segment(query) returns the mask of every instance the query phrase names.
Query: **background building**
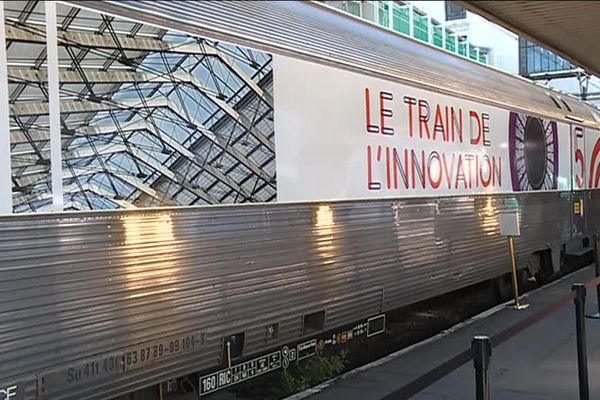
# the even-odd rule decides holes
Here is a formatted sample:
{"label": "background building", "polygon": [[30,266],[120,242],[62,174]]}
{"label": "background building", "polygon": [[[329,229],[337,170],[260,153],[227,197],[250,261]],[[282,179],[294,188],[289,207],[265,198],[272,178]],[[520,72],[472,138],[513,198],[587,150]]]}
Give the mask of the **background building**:
{"label": "background building", "polygon": [[559,56],[524,38],[519,38],[519,74],[533,80],[563,91],[570,94],[587,101],[597,106],[600,106],[600,78],[587,74],[584,70],[573,65]]}
{"label": "background building", "polygon": [[[444,13],[444,2],[434,2],[430,5],[425,2],[377,1],[362,1],[353,0],[349,1],[323,1],[328,5],[392,30],[402,35],[411,37],[431,45],[484,64],[490,64],[489,53],[489,48],[482,44],[478,46],[469,40],[468,35],[454,30],[446,24]],[[437,13],[437,8],[442,11]]]}
{"label": "background building", "polygon": [[328,5],[397,32],[477,62],[483,63],[513,74],[519,74],[540,84],[546,85],[585,100],[596,105],[600,105],[600,79],[587,73],[550,51],[497,25],[451,1],[352,1],[323,1]]}
{"label": "background building", "polygon": [[446,28],[453,32],[473,47],[487,52],[487,64],[517,75],[519,66],[517,57],[518,51],[518,36],[510,31],[491,23],[482,17],[464,9],[452,2],[438,1],[415,1],[410,4],[437,19],[443,20]]}

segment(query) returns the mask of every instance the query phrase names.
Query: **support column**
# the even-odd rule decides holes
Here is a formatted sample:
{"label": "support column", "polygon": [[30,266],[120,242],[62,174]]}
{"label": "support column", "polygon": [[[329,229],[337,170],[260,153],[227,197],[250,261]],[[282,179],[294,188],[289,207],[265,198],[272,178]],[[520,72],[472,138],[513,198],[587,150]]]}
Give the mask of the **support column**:
{"label": "support column", "polygon": [[446,34],[447,36],[446,26],[445,22],[441,24],[442,30],[442,49],[447,50],[446,43],[446,38],[447,40]]}
{"label": "support column", "polygon": [[411,38],[414,38],[414,8],[412,4],[409,4],[408,8],[409,10],[409,34]]}
{"label": "support column", "polygon": [[433,36],[434,32],[432,21],[432,19],[428,14],[427,18],[428,30],[428,42],[430,45],[434,45],[434,40]]}
{"label": "support column", "polygon": [[459,48],[459,44],[458,35],[455,31],[454,35],[455,49],[455,53],[459,55],[460,55]]}
{"label": "support column", "polygon": [[0,4],[0,214],[8,214],[13,212],[12,195],[11,163],[10,140],[9,102],[8,89],[7,64],[6,39],[4,5],[3,1]]}
{"label": "support column", "polygon": [[46,1],[45,6],[46,28],[47,62],[48,84],[49,118],[50,136],[50,152],[51,156],[50,165],[52,185],[52,202],[54,211],[63,211],[62,154],[60,116],[60,102],[58,76],[58,51],[57,34],[56,1]]}

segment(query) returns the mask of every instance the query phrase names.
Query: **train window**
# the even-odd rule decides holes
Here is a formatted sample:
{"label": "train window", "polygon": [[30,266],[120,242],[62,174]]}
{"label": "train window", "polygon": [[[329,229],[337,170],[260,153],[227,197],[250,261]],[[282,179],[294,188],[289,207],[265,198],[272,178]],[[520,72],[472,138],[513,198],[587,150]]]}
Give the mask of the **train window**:
{"label": "train window", "polygon": [[303,332],[304,334],[318,331],[323,330],[324,326],[325,318],[325,312],[326,311],[322,310],[317,312],[309,314],[304,315],[303,322]]}
{"label": "train window", "polygon": [[224,365],[229,365],[233,359],[234,360],[241,358],[242,356],[245,338],[245,333],[241,332],[223,338],[223,344],[222,361]]}
{"label": "train window", "polygon": [[570,106],[568,104],[564,99],[561,99],[562,102],[565,106],[569,112],[572,112],[572,110]]}

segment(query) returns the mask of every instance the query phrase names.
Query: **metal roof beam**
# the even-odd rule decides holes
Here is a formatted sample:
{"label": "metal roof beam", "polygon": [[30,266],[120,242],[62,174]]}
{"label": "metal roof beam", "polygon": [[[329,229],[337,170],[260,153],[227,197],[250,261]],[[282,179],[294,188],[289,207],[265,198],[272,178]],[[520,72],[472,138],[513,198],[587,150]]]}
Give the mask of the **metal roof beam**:
{"label": "metal roof beam", "polygon": [[184,121],[193,126],[206,137],[222,149],[226,151],[256,175],[260,177],[267,182],[272,182],[272,177],[270,176],[253,161],[247,158],[246,155],[231,145],[218,135],[217,135],[209,129],[201,122],[192,117],[187,118],[184,112],[179,105],[173,102],[169,102],[169,108]]}
{"label": "metal roof beam", "polygon": [[230,56],[219,49],[215,49],[215,55],[217,55],[229,69],[241,78],[245,82],[247,86],[266,102],[273,109],[273,99],[271,95],[262,90],[258,84],[251,79],[244,71],[240,69]]}
{"label": "metal roof beam", "polygon": [[[161,137],[164,142],[180,154],[211,175],[220,180],[234,190],[239,192],[244,193],[244,189],[236,182],[222,172],[211,165],[203,162],[199,157],[178,142],[173,139],[163,131],[160,135],[146,120],[136,122],[127,124],[122,126],[123,131],[145,130],[157,137]],[[77,132],[87,134],[107,134],[117,132],[117,127],[113,125],[100,125],[96,127],[88,127],[77,130]],[[31,163],[24,167],[23,163],[19,164],[20,168],[24,168],[18,176],[47,173],[47,166],[34,165],[36,160],[32,158]],[[209,203],[217,203],[216,199],[202,188],[198,188],[186,181],[185,188]],[[124,145],[120,144],[109,144],[97,146],[98,153],[103,154],[109,154],[119,152],[128,152]],[[66,155],[67,159],[74,158],[81,158],[90,157],[96,155],[90,147],[84,147]],[[138,159],[143,162],[152,158],[145,152],[145,156]],[[170,174],[165,174],[169,179],[173,179],[168,175],[174,174],[169,170]]]}
{"label": "metal roof beam", "polygon": [[[92,182],[86,182],[79,186],[75,184],[66,185],[63,191],[65,195],[75,195],[86,191],[108,200],[121,208],[135,208],[137,207],[130,202],[125,200],[119,200],[112,198],[111,194],[107,193],[105,189],[98,185]],[[40,194],[26,195],[19,194],[16,196],[17,200],[17,205],[21,205],[25,203],[40,202],[44,202],[52,199],[52,193],[38,193]],[[46,206],[39,207],[38,211],[42,210]],[[51,207],[47,210],[52,212],[51,204],[47,204]]]}
{"label": "metal roof beam", "polygon": [[26,129],[27,134],[29,135],[29,138],[27,136],[21,127],[17,126],[10,126],[11,145],[26,143],[31,143],[29,139],[32,141],[49,141],[49,128],[45,129],[30,127]]}
{"label": "metal roof beam", "polygon": [[[97,70],[84,70],[85,78],[78,71],[67,69],[61,69],[59,72],[59,82],[69,84],[81,84],[85,82],[102,84],[117,83],[187,83],[191,85],[234,119],[240,122],[244,128],[250,132],[259,142],[271,151],[274,151],[274,145],[270,139],[252,125],[252,122],[248,120],[245,116],[240,114],[228,103],[218,97],[216,93],[205,86],[199,79],[189,72],[183,71],[179,71],[173,72],[170,77],[168,74],[161,75],[149,73],[138,72],[119,70],[103,71]],[[19,67],[11,67],[7,69],[9,78],[18,81],[41,83],[47,82],[47,75],[45,71]],[[264,98],[264,93],[261,89],[260,94]]]}
{"label": "metal roof beam", "polygon": [[[117,35],[118,43],[108,34],[100,34],[78,31],[58,31],[58,44],[90,48],[117,49],[146,52],[156,52],[186,54],[209,55],[218,55],[218,51],[212,47],[207,45],[193,41],[181,44],[177,44],[171,43],[158,39],[139,36],[133,37],[122,35]],[[42,30],[28,29],[19,26],[11,25],[6,25],[6,39],[12,41],[35,43],[45,43],[45,35]]]}
{"label": "metal roof beam", "polygon": [[[222,100],[212,92],[197,78],[193,74],[187,73],[184,74],[176,73],[173,75],[176,76],[180,79],[190,83],[198,90],[209,98],[209,99],[226,112],[233,118],[241,123],[244,128],[250,132],[260,143],[274,153],[274,144],[262,132],[258,131],[246,117],[238,112],[226,102]],[[257,94],[265,99],[264,92],[261,91],[262,94]]]}
{"label": "metal roof beam", "polygon": [[[63,171],[63,177],[65,180],[83,177],[100,173],[109,173],[115,177],[125,181],[135,189],[145,193],[162,202],[164,198],[159,197],[156,191],[149,186],[145,184],[138,178],[118,170],[110,169],[105,170],[100,168],[85,168],[74,166]],[[165,176],[208,203],[216,203],[217,201],[214,197],[202,189],[195,187],[188,181],[179,176],[160,164],[155,160],[149,159],[147,154],[135,148],[132,156],[143,162],[148,164],[151,168]],[[48,170],[47,166],[34,165],[23,168],[17,179],[19,186],[28,186],[34,184],[39,184],[45,181]],[[123,149],[116,148],[110,149],[106,147],[98,148],[98,152],[102,154],[110,154],[114,151],[118,151]],[[42,181],[39,179],[43,177]]]}
{"label": "metal roof beam", "polygon": [[[163,200],[154,189],[144,183],[141,179],[119,171],[85,168],[74,166],[70,169],[63,169],[63,179],[67,180],[70,179],[75,179],[102,173],[106,174],[107,173],[121,180],[136,189],[159,201],[163,201]],[[27,186],[33,184],[39,184],[46,183],[46,181],[38,181],[30,174],[25,179],[20,180],[20,182],[26,183],[21,186]],[[30,173],[42,173],[38,167]],[[21,194],[20,196],[26,196]]]}
{"label": "metal roof beam", "polygon": [[[208,129],[199,121],[188,119],[183,111],[176,103],[164,98],[146,99],[146,106],[153,108],[164,107],[169,109],[180,118],[197,128],[201,133],[235,158],[255,174],[272,185],[272,178],[254,162],[249,159],[241,152]],[[61,112],[78,113],[106,111],[118,109],[136,109],[145,108],[143,103],[138,100],[121,101],[112,103],[108,102],[97,103],[85,100],[86,101],[61,101]],[[196,155],[175,141],[171,139],[167,144],[194,161],[205,169],[212,175],[237,191],[239,191],[247,197],[251,198],[250,194],[232,179],[222,172],[198,159]],[[34,103],[19,103],[11,105],[11,110],[14,115],[22,116],[27,115],[42,115],[48,113],[48,103]],[[163,135],[159,136],[164,139]]]}
{"label": "metal roof beam", "polygon": [[[113,122],[107,124],[89,125],[73,129],[74,136],[85,136],[89,135],[100,136],[104,135],[115,134],[120,131],[124,132],[132,132],[140,130],[145,130],[149,125],[147,121],[143,120],[139,121],[135,121],[125,122],[120,126],[120,130]],[[49,140],[48,130],[44,127],[30,127],[27,131],[33,140],[38,141],[45,141]],[[23,132],[19,127],[11,127],[11,143],[15,144],[24,143],[29,143]],[[163,141],[168,142],[172,140],[169,136]]]}
{"label": "metal roof beam", "polygon": [[[70,198],[65,199],[64,207],[65,211],[69,211],[73,210],[78,211],[88,210],[89,208],[85,201],[71,195]],[[36,205],[36,211],[34,212],[40,213],[44,213],[52,211],[51,207],[52,205],[46,201],[40,205]],[[119,203],[119,201],[110,198],[110,202],[115,203]],[[129,207],[123,206],[120,208],[127,208]]]}
{"label": "metal roof beam", "polygon": [[583,69],[577,69],[558,71],[552,71],[536,73],[532,73],[526,76],[530,79],[536,81],[544,80],[548,81],[553,79],[576,78],[580,76],[585,73]]}
{"label": "metal roof beam", "polygon": [[[78,101],[74,100],[61,100],[61,113],[80,113],[97,112],[117,110],[140,109],[146,107],[141,101],[135,99],[133,100],[105,101],[100,103],[87,100]],[[21,116],[40,115],[44,115],[48,114],[48,103],[44,102],[24,102],[11,104],[11,115]],[[168,106],[168,100],[163,98],[146,99],[146,105],[153,108]]]}
{"label": "metal roof beam", "polygon": [[[129,146],[129,148],[122,144],[105,144],[96,146],[96,153],[89,147],[69,151],[64,158],[68,159],[87,158],[96,154],[101,155],[105,154],[126,153],[147,165],[155,171],[199,197],[210,203],[216,203],[216,199],[211,195],[202,189],[195,186],[184,177],[178,175],[165,166],[159,161],[146,152],[134,146]],[[177,143],[173,141],[171,143]]]}

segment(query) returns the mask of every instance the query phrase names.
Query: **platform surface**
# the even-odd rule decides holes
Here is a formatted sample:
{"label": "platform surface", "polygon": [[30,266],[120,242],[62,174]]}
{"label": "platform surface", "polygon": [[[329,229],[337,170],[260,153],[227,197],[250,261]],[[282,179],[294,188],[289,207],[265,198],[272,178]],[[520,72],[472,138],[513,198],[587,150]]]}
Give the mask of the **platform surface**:
{"label": "platform surface", "polygon": [[[576,353],[574,304],[570,301],[566,306],[495,348],[492,354],[490,376],[493,400],[562,400],[579,398]],[[305,397],[311,400],[379,400],[469,347],[473,336],[479,334],[494,335],[517,322],[548,306],[569,292],[573,282],[588,282],[594,278],[593,269],[588,267],[529,294],[527,300],[531,306],[525,312],[505,308],[489,316],[477,319],[471,323],[431,342],[398,355],[384,363],[361,371],[353,371],[332,382],[318,393]],[[475,399],[473,362],[469,362],[411,398],[425,400],[454,400]],[[600,398],[600,320],[586,319],[590,390],[590,398]],[[588,290],[587,303],[587,312],[595,312],[597,308],[595,290]]]}

